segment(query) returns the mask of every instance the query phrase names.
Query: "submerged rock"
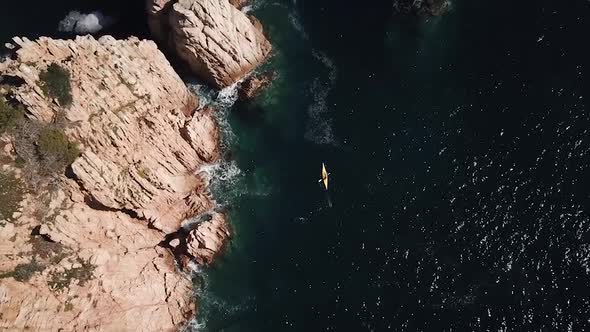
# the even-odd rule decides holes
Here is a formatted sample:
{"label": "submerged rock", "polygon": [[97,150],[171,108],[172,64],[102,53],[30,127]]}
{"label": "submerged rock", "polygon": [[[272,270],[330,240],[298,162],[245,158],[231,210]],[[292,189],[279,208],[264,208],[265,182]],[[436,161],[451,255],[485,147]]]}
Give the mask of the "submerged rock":
{"label": "submerged rock", "polygon": [[238,96],[239,100],[243,101],[254,98],[258,95],[267,87],[271,84],[274,77],[274,73],[267,72],[259,75],[253,75],[244,80],[240,85],[238,91]]}
{"label": "submerged rock", "polygon": [[[183,219],[209,211],[214,204],[208,193],[207,184],[196,172],[202,165],[216,160],[219,155],[219,133],[210,111],[197,110],[198,100],[188,89],[153,42],[130,38],[124,41],[102,36],[98,41],[89,36],[68,40],[14,38],[17,49],[13,57],[0,64],[0,74],[19,79],[19,84],[9,88],[11,98],[25,106],[30,123],[46,124],[61,121],[65,135],[81,152],[65,174],[55,173],[40,190],[29,193],[21,204],[21,214],[11,228],[4,227],[0,233],[11,236],[9,241],[0,241],[0,328],[18,330],[78,331],[91,330],[128,331],[161,331],[179,329],[194,312],[191,279],[176,270],[174,257],[169,250],[160,246],[167,234],[178,231]],[[47,96],[42,73],[51,65],[55,65],[68,74],[72,101],[66,106]],[[229,232],[211,232],[205,237],[208,250],[214,251],[228,238]],[[203,222],[204,229],[218,229],[219,219]]]}

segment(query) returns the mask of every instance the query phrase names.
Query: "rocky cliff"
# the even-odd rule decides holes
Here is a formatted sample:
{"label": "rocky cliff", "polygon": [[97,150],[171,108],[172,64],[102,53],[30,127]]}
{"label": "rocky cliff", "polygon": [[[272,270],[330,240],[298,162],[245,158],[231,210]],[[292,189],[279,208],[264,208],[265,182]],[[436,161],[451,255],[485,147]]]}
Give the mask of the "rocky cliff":
{"label": "rocky cliff", "polygon": [[246,15],[236,8],[244,5],[244,1],[212,0],[148,0],[147,8],[151,29],[156,37],[167,42],[168,46],[175,51],[178,56],[185,61],[198,77],[219,88],[231,85],[241,79],[258,66],[267,58],[272,48],[270,43],[263,34],[262,27],[254,17]]}
{"label": "rocky cliff", "polygon": [[[22,182],[27,175],[29,158],[24,158],[17,135],[29,134],[33,151],[47,153],[38,160],[48,161],[47,152],[62,151],[63,146],[47,144],[47,136],[54,141],[63,133],[68,143],[76,147],[73,162],[64,171],[52,173],[28,192],[24,191],[17,210],[0,222],[0,328],[11,330],[63,330],[160,331],[175,330],[193,315],[194,307],[190,279],[178,270],[177,263],[189,260],[204,264],[210,263],[230,234],[223,215],[212,212],[213,203],[207,189],[207,179],[199,174],[199,167],[217,160],[219,134],[210,109],[199,109],[197,98],[190,92],[153,42],[135,39],[117,40],[110,37],[79,37],[74,40],[63,40],[14,38],[17,50],[13,57],[0,64],[0,98],[24,107],[26,115],[18,130],[8,131],[2,135],[2,175]],[[47,80],[50,70],[57,68],[69,81],[56,83]],[[180,223],[187,218],[202,215],[198,223],[182,228]],[[68,98],[50,93],[54,84],[61,93],[65,88],[72,89]],[[183,246],[175,246],[167,243],[171,236]],[[31,134],[30,128],[42,128]]]}

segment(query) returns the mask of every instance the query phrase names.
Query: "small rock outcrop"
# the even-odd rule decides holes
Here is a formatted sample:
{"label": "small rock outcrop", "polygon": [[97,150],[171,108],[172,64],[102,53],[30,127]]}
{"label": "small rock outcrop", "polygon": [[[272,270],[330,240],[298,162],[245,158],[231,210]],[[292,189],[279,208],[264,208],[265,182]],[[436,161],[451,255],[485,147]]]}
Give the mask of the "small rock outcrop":
{"label": "small rock outcrop", "polygon": [[439,16],[445,13],[450,7],[450,0],[393,0],[393,5],[394,11],[398,14],[404,15],[408,14],[412,14],[424,17],[433,16]]}
{"label": "small rock outcrop", "polygon": [[264,35],[260,27],[255,26],[250,19],[227,0],[180,0],[173,4],[168,14],[168,22],[170,29],[171,42],[176,52],[190,67],[195,74],[212,85],[219,88],[228,86],[238,81],[264,61],[271,51],[271,45]]}
{"label": "small rock outcrop", "polygon": [[[135,39],[116,40],[111,37],[78,37],[73,40],[15,38],[16,52],[13,57],[0,64],[0,77],[8,77],[19,84],[2,88],[8,99],[25,107],[29,123],[49,124],[61,121],[64,135],[78,146],[79,153],[65,174],[55,173],[42,189],[27,193],[12,221],[0,220],[0,330],[86,331],[91,330],[126,331],[165,331],[179,329],[195,313],[190,278],[177,270],[175,256],[161,244],[168,234],[178,232],[184,219],[210,211],[214,205],[207,188],[208,180],[198,172],[200,167],[219,158],[219,133],[210,109],[198,107],[198,100],[188,89],[153,42]],[[195,235],[189,234],[175,244],[201,241],[208,251],[193,250],[192,261],[210,263],[212,251],[222,247],[229,234],[225,219],[220,215],[199,225],[204,230]],[[68,73],[71,97],[67,104],[49,96],[42,78],[52,65]],[[14,140],[4,132],[0,160],[15,160]]]}
{"label": "small rock outcrop", "polygon": [[189,256],[194,258],[198,264],[204,265],[208,265],[212,263],[215,257],[222,249],[230,235],[230,231],[226,222],[223,214],[214,213],[208,221],[199,223],[189,234],[186,240],[187,244],[186,252]]}
{"label": "small rock outcrop", "polygon": [[273,80],[276,74],[269,72],[258,75],[253,75],[245,79],[240,85],[238,91],[238,96],[239,100],[244,101],[251,99],[257,96],[272,83],[272,79]]}
{"label": "small rock outcrop", "polygon": [[230,4],[238,9],[241,9],[248,5],[249,1],[250,0],[229,0]]}

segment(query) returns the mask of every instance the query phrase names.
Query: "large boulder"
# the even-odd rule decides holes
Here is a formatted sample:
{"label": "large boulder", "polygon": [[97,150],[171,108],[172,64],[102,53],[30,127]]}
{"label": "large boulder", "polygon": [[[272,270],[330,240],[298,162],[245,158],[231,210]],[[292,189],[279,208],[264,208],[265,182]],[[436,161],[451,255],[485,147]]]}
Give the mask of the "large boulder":
{"label": "large boulder", "polygon": [[238,91],[238,97],[240,101],[244,101],[255,98],[257,96],[265,89],[271,84],[275,76],[275,72],[268,72],[257,75],[252,75],[245,79],[240,85]]}
{"label": "large boulder", "polygon": [[212,263],[216,255],[221,252],[223,247],[229,238],[230,236],[230,230],[223,214],[218,213],[214,213],[206,220],[202,221],[191,231],[186,239],[186,253],[192,257],[198,264],[204,265],[208,265]]}
{"label": "large boulder", "polygon": [[180,0],[173,5],[168,15],[168,21],[171,32],[171,42],[177,53],[190,67],[194,73],[204,80],[216,87],[220,88],[228,86],[238,81],[264,61],[271,51],[271,45],[264,35],[260,28],[255,26],[250,19],[227,0]]}

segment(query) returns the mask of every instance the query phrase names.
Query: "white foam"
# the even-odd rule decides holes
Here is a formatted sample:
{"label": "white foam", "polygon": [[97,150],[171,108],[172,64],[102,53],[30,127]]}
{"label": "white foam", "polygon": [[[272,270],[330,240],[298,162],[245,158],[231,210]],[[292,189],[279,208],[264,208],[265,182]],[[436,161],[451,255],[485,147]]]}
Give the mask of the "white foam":
{"label": "white foam", "polygon": [[294,29],[298,31],[305,40],[309,39],[307,34],[303,26],[300,22],[299,16],[295,13],[290,13],[288,16],[290,22]]}
{"label": "white foam", "polygon": [[327,98],[332,88],[336,81],[338,72],[335,64],[324,52],[313,49],[311,54],[324,65],[328,71],[328,82],[323,82],[318,78],[313,81],[309,90],[313,98],[313,102],[308,108],[308,114],[309,118],[306,127],[306,131],[304,137],[308,140],[317,144],[334,145],[338,145],[337,141],[333,132],[333,122],[330,117],[327,105]]}
{"label": "white foam", "polygon": [[241,82],[240,81],[226,87],[219,91],[215,100],[215,106],[219,108],[229,108],[233,106],[238,98],[238,87]]}
{"label": "white foam", "polygon": [[205,173],[211,182],[217,180],[217,181],[228,182],[231,184],[237,182],[242,173],[235,161],[230,161],[226,162],[220,162],[212,164],[205,165],[200,168],[199,171]]}
{"label": "white foam", "polygon": [[209,276],[207,272],[197,273],[203,282],[201,287],[196,287],[196,293],[199,299],[199,306],[196,318],[189,321],[184,330],[186,332],[198,332],[207,331],[209,321],[208,320],[211,316],[212,312],[219,312],[225,317],[230,317],[248,310],[254,299],[250,297],[243,298],[241,303],[235,304],[229,303],[213,293],[209,288]]}
{"label": "white foam", "polygon": [[199,321],[196,319],[191,319],[187,324],[183,331],[184,332],[200,332],[205,331],[206,327],[206,322],[204,321]]}
{"label": "white foam", "polygon": [[84,14],[77,11],[70,11],[66,17],[59,22],[58,26],[58,30],[64,32],[74,32],[78,34],[95,33],[112,24],[113,23],[113,19],[104,15],[97,11],[88,14]]}
{"label": "white foam", "polygon": [[[248,5],[244,6],[241,10],[243,13],[248,14],[259,9],[265,7],[268,1],[266,0],[251,0]],[[271,3],[271,5],[275,5],[279,4],[280,6],[280,3]]]}
{"label": "white foam", "polygon": [[205,107],[203,106],[211,105],[215,99],[216,91],[213,89],[205,85],[190,82],[186,84],[192,92],[197,96],[199,100],[199,104],[200,108]]}
{"label": "white foam", "polygon": [[229,205],[237,198],[243,195],[247,189],[245,184],[241,183],[244,179],[244,175],[235,161],[220,161],[220,162],[203,166],[197,171],[202,175],[210,182],[209,188],[215,198],[218,205],[222,207]]}
{"label": "white foam", "polygon": [[198,96],[201,109],[202,108],[208,105],[216,109],[213,115],[217,123],[222,136],[221,145],[222,149],[227,149],[236,143],[236,137],[228,121],[229,111],[238,99],[238,87],[242,80],[240,80],[232,85],[218,91],[207,86],[200,84],[188,83],[189,89]]}
{"label": "white foam", "polygon": [[194,83],[189,83],[187,84],[190,90],[198,96],[201,108],[207,106],[211,106],[217,109],[227,109],[232,107],[238,99],[238,87],[244,79],[220,90],[216,90],[206,85]]}

